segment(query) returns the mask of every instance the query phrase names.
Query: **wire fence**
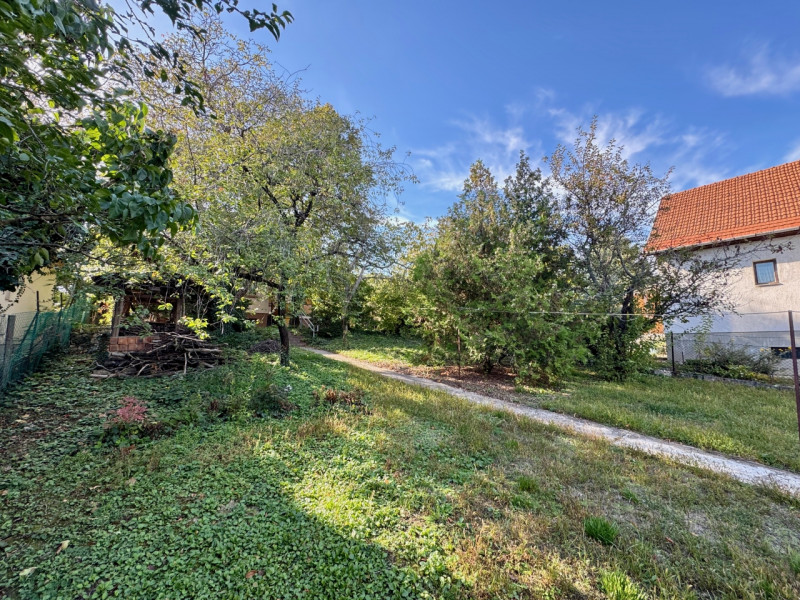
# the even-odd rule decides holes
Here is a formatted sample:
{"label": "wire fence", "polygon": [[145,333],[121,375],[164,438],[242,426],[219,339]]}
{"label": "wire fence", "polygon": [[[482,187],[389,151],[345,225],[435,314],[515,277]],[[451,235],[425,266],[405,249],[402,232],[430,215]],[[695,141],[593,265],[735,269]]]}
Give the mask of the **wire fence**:
{"label": "wire fence", "polygon": [[[787,312],[779,313],[752,313],[730,316],[725,319],[717,319],[709,325],[665,332],[667,359],[677,368],[710,372],[715,369],[734,373],[738,369],[768,376],[785,378],[793,376],[793,351],[796,356],[798,349],[792,346],[792,339]],[[800,312],[794,312],[799,318]]]}
{"label": "wire fence", "polygon": [[0,390],[4,389],[10,384],[38,368],[44,355],[51,350],[68,347],[71,329],[74,324],[84,322],[89,312],[86,303],[79,301],[52,311],[28,312],[6,315],[0,315]]}

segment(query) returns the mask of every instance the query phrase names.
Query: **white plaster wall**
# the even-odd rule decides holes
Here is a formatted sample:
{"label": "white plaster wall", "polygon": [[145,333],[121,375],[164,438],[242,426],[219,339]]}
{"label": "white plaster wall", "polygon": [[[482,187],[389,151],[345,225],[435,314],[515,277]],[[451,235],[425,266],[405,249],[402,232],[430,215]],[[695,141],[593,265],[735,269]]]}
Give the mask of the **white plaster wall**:
{"label": "white plaster wall", "polygon": [[[788,332],[787,310],[795,310],[796,329],[800,332],[800,234],[773,240],[772,245],[792,246],[779,253],[773,252],[764,242],[746,243],[741,246],[743,255],[734,269],[728,287],[714,292],[725,296],[735,307],[736,314],[691,319],[686,323],[672,323],[667,326],[668,331],[681,332],[704,330],[714,332]],[[778,283],[761,286],[755,285],[753,262],[772,259],[776,261]],[[697,252],[705,259],[711,259],[718,250],[704,249]]]}

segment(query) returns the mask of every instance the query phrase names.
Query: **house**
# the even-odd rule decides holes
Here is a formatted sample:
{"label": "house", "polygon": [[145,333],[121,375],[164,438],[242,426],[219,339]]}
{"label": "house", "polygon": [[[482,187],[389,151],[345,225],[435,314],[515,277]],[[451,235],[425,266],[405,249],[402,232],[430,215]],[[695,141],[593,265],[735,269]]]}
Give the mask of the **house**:
{"label": "house", "polygon": [[52,271],[43,273],[35,273],[22,282],[22,290],[0,292],[0,314],[7,315],[11,314],[30,313],[52,309],[54,304],[54,289],[56,282],[56,276]]}
{"label": "house", "polygon": [[[787,353],[789,348],[788,310],[798,311],[795,330],[800,331],[800,160],[669,195],[661,200],[647,248],[654,252],[682,249],[698,253],[702,259],[710,259],[725,246],[735,246],[738,251],[727,287],[713,292],[724,295],[735,308],[732,312],[718,316],[689,318],[688,322],[667,324],[667,333],[704,336],[704,341],[742,344],[754,349],[771,349],[777,353]],[[678,359],[694,357],[691,345],[684,344]]]}

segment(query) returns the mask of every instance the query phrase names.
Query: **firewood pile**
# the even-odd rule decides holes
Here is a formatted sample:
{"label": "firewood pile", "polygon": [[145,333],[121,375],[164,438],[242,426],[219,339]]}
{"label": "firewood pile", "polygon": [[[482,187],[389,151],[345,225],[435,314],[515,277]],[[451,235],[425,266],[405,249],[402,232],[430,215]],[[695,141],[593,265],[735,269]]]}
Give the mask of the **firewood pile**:
{"label": "firewood pile", "polygon": [[190,369],[215,367],[223,361],[223,352],[221,348],[192,334],[173,332],[163,332],[154,337],[152,350],[131,352],[109,352],[107,359],[97,365],[97,369],[91,376],[102,379],[114,377],[153,377],[186,372]]}

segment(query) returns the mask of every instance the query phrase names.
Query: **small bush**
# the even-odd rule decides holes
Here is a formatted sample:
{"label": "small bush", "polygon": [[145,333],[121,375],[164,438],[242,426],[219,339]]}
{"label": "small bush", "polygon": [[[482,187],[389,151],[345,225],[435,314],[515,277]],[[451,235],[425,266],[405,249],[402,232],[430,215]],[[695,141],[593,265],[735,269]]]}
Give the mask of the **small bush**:
{"label": "small bush", "polygon": [[584,531],[587,536],[607,545],[612,545],[615,541],[619,533],[618,528],[612,523],[601,517],[588,517],[584,522]]}
{"label": "small bush", "polygon": [[132,425],[142,423],[146,420],[148,410],[146,405],[135,397],[127,396],[123,398],[121,407],[115,411],[111,419],[112,423]]}
{"label": "small bush", "polygon": [[324,387],[314,390],[313,394],[316,404],[321,405],[335,406],[340,405],[352,408],[357,408],[366,410],[366,405],[363,400],[364,396],[364,391],[358,387],[350,391],[340,390],[323,386]]}
{"label": "small bush", "polygon": [[152,438],[163,432],[164,426],[153,419],[146,404],[136,397],[130,396],[125,396],[122,401],[122,406],[113,411],[104,425],[101,438],[104,443],[112,443],[122,446],[132,444],[141,438]]}
{"label": "small bush", "polygon": [[725,344],[716,341],[706,346],[701,350],[699,358],[685,361],[684,367],[691,371],[723,377],[742,379],[760,379],[765,376],[770,378],[775,376],[781,359],[766,348],[755,352],[745,347],[738,346],[733,343]]}
{"label": "small bush", "polygon": [[600,575],[600,587],[610,600],[647,600],[646,594],[624,573],[617,571],[605,572]]}

